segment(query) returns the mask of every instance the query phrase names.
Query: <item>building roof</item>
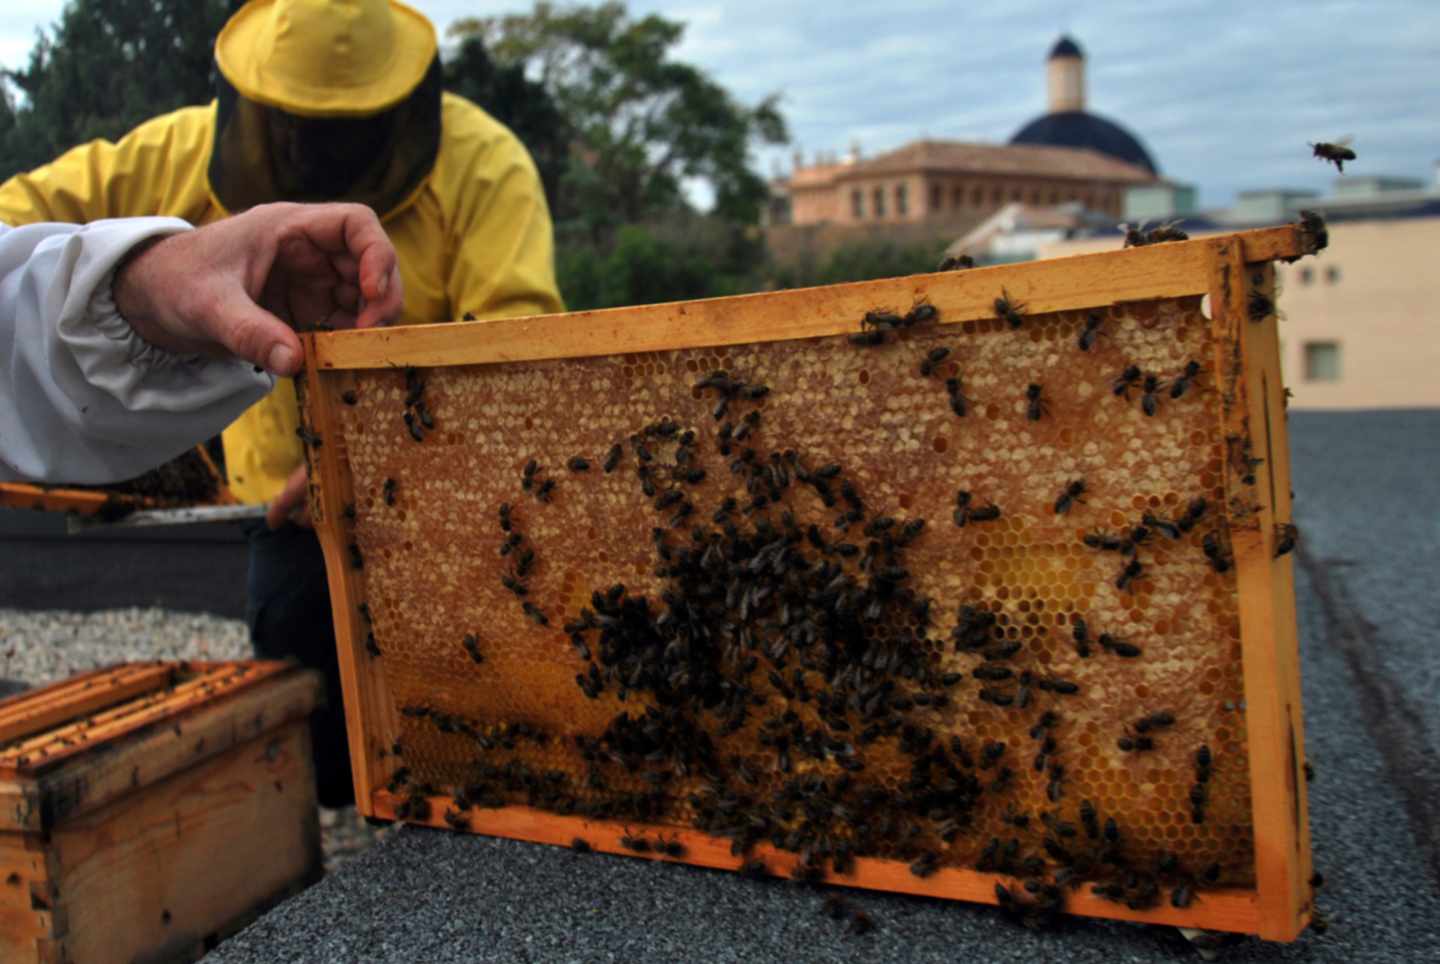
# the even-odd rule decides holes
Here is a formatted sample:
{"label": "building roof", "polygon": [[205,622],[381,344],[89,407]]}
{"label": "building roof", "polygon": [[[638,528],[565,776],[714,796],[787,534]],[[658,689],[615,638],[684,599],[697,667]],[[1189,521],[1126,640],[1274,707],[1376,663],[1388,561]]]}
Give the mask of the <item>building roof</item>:
{"label": "building roof", "polygon": [[1051,60],[1064,57],[1084,58],[1083,52],[1076,41],[1068,35],[1061,35],[1048,55],[1047,60]]}
{"label": "building roof", "polygon": [[1158,168],[1140,141],[1117,123],[1083,110],[1048,113],[1029,122],[1011,138],[1011,145],[1039,145],[1088,149],[1144,169],[1153,175],[1158,174]]}
{"label": "building roof", "polygon": [[1126,163],[1093,150],[1031,145],[1002,145],[939,140],[918,140],[886,153],[844,167],[833,175],[835,179],[931,171],[996,175],[1007,174],[1116,181],[1130,183],[1144,183],[1154,180],[1153,169]]}

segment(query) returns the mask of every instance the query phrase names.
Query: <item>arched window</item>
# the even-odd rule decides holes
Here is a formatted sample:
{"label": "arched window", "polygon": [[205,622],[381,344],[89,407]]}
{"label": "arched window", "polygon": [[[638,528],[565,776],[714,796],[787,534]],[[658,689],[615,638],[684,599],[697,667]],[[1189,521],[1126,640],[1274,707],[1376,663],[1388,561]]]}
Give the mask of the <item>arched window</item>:
{"label": "arched window", "polygon": [[897,216],[902,217],[908,215],[908,190],[907,186],[903,184],[895,185],[895,204]]}
{"label": "arched window", "polygon": [[872,208],[874,217],[880,219],[885,217],[885,193],[883,187],[876,187],[873,191],[873,199]]}

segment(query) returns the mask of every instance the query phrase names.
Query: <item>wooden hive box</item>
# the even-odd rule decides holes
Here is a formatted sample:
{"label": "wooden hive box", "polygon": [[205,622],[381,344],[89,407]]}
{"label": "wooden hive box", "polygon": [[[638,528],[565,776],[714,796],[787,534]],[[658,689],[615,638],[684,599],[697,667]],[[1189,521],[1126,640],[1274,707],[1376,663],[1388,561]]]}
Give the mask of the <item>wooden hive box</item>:
{"label": "wooden hive box", "polygon": [[305,335],[309,369],[301,384],[314,515],[328,564],[359,808],[369,815],[593,849],[739,870],[742,864],[839,883],[1005,905],[1020,917],[1058,912],[1294,938],[1310,918],[1312,897],[1291,560],[1290,487],[1272,261],[1315,252],[1324,229],[1314,223],[1056,260],[732,298],[490,322]]}
{"label": "wooden hive box", "polygon": [[0,702],[0,960],[58,962],[193,961],[270,904],[318,879],[321,867],[308,718],[321,693],[317,674],[275,662],[135,663],[91,672]]}

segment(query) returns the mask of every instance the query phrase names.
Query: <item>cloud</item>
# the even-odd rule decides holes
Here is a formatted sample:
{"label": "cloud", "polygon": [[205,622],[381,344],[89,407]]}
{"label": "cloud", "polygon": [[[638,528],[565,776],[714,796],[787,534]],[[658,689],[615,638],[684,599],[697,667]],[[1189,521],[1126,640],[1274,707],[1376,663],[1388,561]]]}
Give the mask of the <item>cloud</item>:
{"label": "cloud", "polygon": [[[1069,0],[1026,0],[960,5],[932,0],[889,0],[882,4],[781,0],[632,0],[631,12],[656,13],[688,24],[678,56],[703,67],[746,103],[779,92],[797,147],[842,152],[857,138],[870,156],[922,136],[1002,142],[1044,109],[1044,57],[1060,32],[1070,32],[1086,51],[1090,107],[1126,127],[1146,143],[1167,176],[1200,184],[1204,204],[1223,204],[1239,189],[1273,186],[1327,187],[1335,174],[1308,157],[1307,141],[1355,134],[1359,171],[1427,178],[1440,151],[1440,85],[1433,82],[1440,4],[1383,0],[1323,0],[1255,5],[1247,0],[1175,0],[1077,5]],[[33,0],[0,13],[0,62],[18,66],[33,41],[34,28],[56,19],[64,0]],[[409,0],[444,30],[455,19],[529,9],[528,0],[502,3],[467,0]],[[791,149],[764,152],[762,163],[789,162]]]}

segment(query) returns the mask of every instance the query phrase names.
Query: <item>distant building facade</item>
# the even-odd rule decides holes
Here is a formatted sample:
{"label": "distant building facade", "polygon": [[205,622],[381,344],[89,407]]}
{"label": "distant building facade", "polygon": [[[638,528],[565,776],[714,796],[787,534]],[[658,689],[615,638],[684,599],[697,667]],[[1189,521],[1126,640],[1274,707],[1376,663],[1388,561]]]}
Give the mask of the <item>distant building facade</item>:
{"label": "distant building facade", "polygon": [[1046,61],[1050,111],[1022,127],[1008,145],[922,139],[867,160],[855,148],[844,158],[805,165],[798,160],[790,177],[773,183],[774,200],[768,213],[770,223],[834,224],[858,227],[926,223],[971,225],[1013,203],[1035,207],[1072,204],[1118,218],[1123,212],[1127,189],[1159,181],[1158,170],[1145,147],[1120,125],[1085,111],[1084,57],[1075,41],[1063,36]]}

